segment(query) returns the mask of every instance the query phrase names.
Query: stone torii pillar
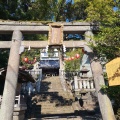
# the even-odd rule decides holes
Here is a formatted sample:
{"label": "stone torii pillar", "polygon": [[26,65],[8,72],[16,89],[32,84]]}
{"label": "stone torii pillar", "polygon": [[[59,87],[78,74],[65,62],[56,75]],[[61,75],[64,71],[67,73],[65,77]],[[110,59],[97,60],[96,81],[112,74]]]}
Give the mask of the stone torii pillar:
{"label": "stone torii pillar", "polygon": [[100,108],[101,113],[102,115],[102,119],[105,120],[116,120],[112,106],[111,102],[109,98],[105,92],[104,94],[101,90],[101,85],[105,85],[105,81],[104,80],[102,67],[99,61],[96,57],[91,49],[91,47],[90,49],[87,45],[86,48],[86,50],[90,60],[91,66],[92,71],[95,84],[96,91],[97,95]]}
{"label": "stone torii pillar", "polygon": [[[91,48],[86,45],[84,48],[87,53],[86,55],[88,56],[86,60],[87,61],[86,63],[90,62],[89,63],[91,64],[86,64],[88,70],[89,68],[90,72],[92,69],[92,72],[95,84],[97,95],[99,103],[101,113],[103,120],[116,120],[112,106],[111,102],[108,96],[106,95],[108,94],[102,93],[101,89],[101,85],[105,85],[105,81],[104,80],[102,67],[99,61],[95,59],[96,57],[93,52]],[[88,30],[90,31],[86,31],[85,34],[85,38],[86,42],[93,42],[91,43],[95,44],[93,39],[93,35],[92,31]],[[83,57],[84,59],[85,54]]]}
{"label": "stone torii pillar", "polygon": [[85,32],[85,40],[88,42],[93,42],[93,32],[90,30],[89,30]]}
{"label": "stone torii pillar", "polygon": [[19,58],[20,58],[19,54],[20,44],[21,46],[22,35],[21,31],[17,30],[15,30],[14,32],[13,30],[12,42],[11,46],[10,53],[9,57],[7,70],[5,83],[4,87],[3,98],[1,107],[0,116],[0,120],[13,120],[13,113],[14,107],[15,97],[17,82],[18,78],[19,62]]}
{"label": "stone torii pillar", "polygon": [[[86,54],[84,54],[82,58],[81,66],[80,67],[80,71],[84,65],[89,71],[87,74],[88,77],[93,77],[92,74],[92,70],[91,69],[89,56]],[[89,43],[89,42],[93,42],[93,32],[90,30],[89,30],[85,32],[85,41]],[[84,51],[86,51],[86,45],[84,48]]]}

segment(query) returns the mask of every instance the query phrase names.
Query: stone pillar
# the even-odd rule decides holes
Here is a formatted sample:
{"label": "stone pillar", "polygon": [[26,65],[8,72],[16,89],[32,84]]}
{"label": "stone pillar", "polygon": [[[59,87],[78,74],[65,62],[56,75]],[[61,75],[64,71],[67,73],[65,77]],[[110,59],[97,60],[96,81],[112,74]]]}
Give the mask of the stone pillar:
{"label": "stone pillar", "polygon": [[60,70],[63,70],[64,69],[62,56],[62,51],[59,50],[59,60],[60,66]]}
{"label": "stone pillar", "polygon": [[83,66],[84,66],[89,70],[87,74],[88,77],[92,77],[92,70],[91,69],[89,56],[86,54],[84,54],[82,58],[82,61],[80,66],[80,70],[82,70]]}
{"label": "stone pillar", "polygon": [[114,117],[114,113],[111,102],[109,98],[106,93],[102,92],[101,89],[101,85],[105,85],[104,77],[103,76],[102,67],[99,61],[92,61],[91,64],[91,66],[93,73],[95,85],[96,90],[98,98],[100,108],[103,120],[116,120],[115,115]]}
{"label": "stone pillar", "polygon": [[93,34],[91,30],[89,30],[85,32],[85,38],[86,42],[93,42]]}
{"label": "stone pillar", "polygon": [[95,84],[95,86],[98,98],[100,109],[102,116],[103,120],[116,120],[114,114],[111,102],[109,98],[105,92],[104,94],[101,90],[101,85],[105,85],[103,74],[102,67],[99,61],[95,59],[97,58],[95,57],[93,52],[92,51],[89,47],[86,47],[87,54],[89,55],[91,66],[92,71]]}
{"label": "stone pillar", "polygon": [[75,90],[78,90],[79,89],[78,84],[78,80],[77,76],[74,76],[74,86]]}
{"label": "stone pillar", "polygon": [[19,60],[20,56],[19,55],[19,51],[21,43],[22,37],[22,33],[20,31],[16,30],[14,32],[13,30],[12,42],[10,52],[8,63],[7,71],[6,76],[4,88],[3,98],[1,107],[0,120],[13,120],[13,112],[14,108],[15,96],[17,84],[18,75],[19,65]]}
{"label": "stone pillar", "polygon": [[[92,73],[91,69],[89,56],[86,54],[84,54],[82,60],[80,67],[80,71],[84,65],[89,71],[88,74],[87,72],[88,77],[92,77]],[[93,35],[92,31],[89,30],[85,32],[85,38],[86,42],[93,42]],[[85,52],[86,50],[86,48],[84,47]]]}

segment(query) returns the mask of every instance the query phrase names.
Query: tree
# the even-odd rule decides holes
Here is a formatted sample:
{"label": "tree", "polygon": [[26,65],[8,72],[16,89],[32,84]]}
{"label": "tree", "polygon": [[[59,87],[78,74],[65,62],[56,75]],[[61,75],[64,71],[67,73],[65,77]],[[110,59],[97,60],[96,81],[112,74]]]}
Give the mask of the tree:
{"label": "tree", "polygon": [[118,10],[116,11],[113,10],[113,7],[119,4],[116,0],[116,2],[112,0],[105,0],[107,1],[101,0],[94,0],[89,2],[89,5],[86,10],[87,14],[87,19],[85,20],[90,21],[96,23],[96,21],[100,25],[98,34],[95,35],[94,39],[97,45],[98,46],[94,46],[95,51],[100,55],[104,55],[106,56],[108,60],[110,60],[116,57],[120,56],[120,31],[120,19],[120,7],[118,6],[117,6]]}
{"label": "tree", "polygon": [[1,64],[0,64],[0,68],[5,67],[7,66],[9,54],[9,50],[3,49],[1,49],[0,52],[0,63],[3,63]]}
{"label": "tree", "polygon": [[86,19],[87,15],[85,9],[86,9],[88,5],[88,1],[86,0],[74,0],[73,8],[72,12],[73,16],[73,20],[80,20],[84,21]]}

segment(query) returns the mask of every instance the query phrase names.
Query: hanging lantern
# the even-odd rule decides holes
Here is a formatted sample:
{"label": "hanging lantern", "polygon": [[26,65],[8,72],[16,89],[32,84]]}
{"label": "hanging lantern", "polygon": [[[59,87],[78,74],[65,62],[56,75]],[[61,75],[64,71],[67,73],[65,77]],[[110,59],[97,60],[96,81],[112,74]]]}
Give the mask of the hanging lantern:
{"label": "hanging lantern", "polygon": [[75,56],[77,59],[81,57],[79,56],[81,55],[77,54]]}
{"label": "hanging lantern", "polygon": [[67,58],[66,58],[65,57],[66,61],[70,60]]}
{"label": "hanging lantern", "polygon": [[76,59],[74,58],[76,57],[71,57],[72,60]]}
{"label": "hanging lantern", "polygon": [[66,59],[68,58],[64,58],[64,61],[68,60]]}
{"label": "hanging lantern", "polygon": [[28,58],[26,56],[24,59],[24,62],[28,62]]}
{"label": "hanging lantern", "polygon": [[70,61],[73,59],[69,58],[67,59]]}

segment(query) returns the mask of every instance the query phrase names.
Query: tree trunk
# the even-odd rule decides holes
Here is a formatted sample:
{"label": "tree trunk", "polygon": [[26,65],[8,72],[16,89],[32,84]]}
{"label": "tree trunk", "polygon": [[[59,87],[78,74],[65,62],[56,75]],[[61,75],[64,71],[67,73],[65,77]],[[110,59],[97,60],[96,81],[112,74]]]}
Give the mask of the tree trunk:
{"label": "tree trunk", "polygon": [[13,32],[12,41],[10,52],[8,63],[7,71],[6,76],[5,84],[4,87],[3,98],[1,108],[0,116],[0,120],[13,120],[13,112],[14,108],[15,96],[17,84],[18,75],[19,65],[19,51],[21,43],[22,38],[22,34],[21,32],[16,30],[16,31]]}

